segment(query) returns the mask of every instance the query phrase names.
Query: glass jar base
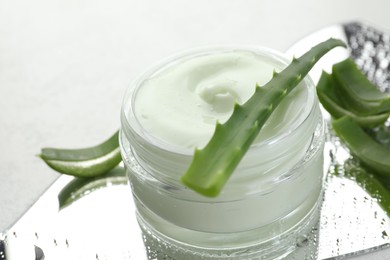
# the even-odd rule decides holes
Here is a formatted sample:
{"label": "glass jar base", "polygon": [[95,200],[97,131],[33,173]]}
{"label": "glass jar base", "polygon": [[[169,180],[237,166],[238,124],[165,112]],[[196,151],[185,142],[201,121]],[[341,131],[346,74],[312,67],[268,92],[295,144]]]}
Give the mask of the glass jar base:
{"label": "glass jar base", "polygon": [[[263,233],[258,230],[252,230],[252,240],[249,244],[247,237],[245,243],[240,243],[240,234],[237,235],[237,240],[234,246],[230,240],[229,246],[223,245],[216,246],[217,242],[213,246],[195,245],[175,239],[161,233],[144,219],[141,214],[137,213],[137,218],[142,231],[143,238],[147,253],[148,259],[181,260],[203,259],[207,260],[218,259],[224,259],[228,260],[237,259],[285,259],[293,252],[308,240],[308,236],[313,234],[316,230],[320,215],[320,210],[322,203],[322,194],[309,212],[302,218],[289,228],[270,238],[265,239],[260,236],[256,238],[255,234]],[[317,253],[317,243],[314,241],[307,249],[311,251],[307,254],[312,256]],[[275,224],[280,226],[286,223],[291,224],[291,219],[297,219],[288,215],[288,219],[284,219]],[[211,234],[212,237],[224,239],[227,234],[219,233],[221,234]]]}

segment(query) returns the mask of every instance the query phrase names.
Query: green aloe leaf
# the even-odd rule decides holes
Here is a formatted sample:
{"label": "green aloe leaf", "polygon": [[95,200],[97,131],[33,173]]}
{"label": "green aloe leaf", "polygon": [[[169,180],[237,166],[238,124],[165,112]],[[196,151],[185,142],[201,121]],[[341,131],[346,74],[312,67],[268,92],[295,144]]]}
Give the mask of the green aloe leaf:
{"label": "green aloe leaf", "polygon": [[356,122],[360,125],[364,127],[374,127],[384,123],[388,118],[390,114],[389,113],[385,113],[369,115],[360,115],[353,112],[344,107],[344,103],[340,98],[346,96],[338,94],[338,89],[339,87],[336,83],[332,75],[325,72],[323,72],[317,85],[317,94],[320,101],[322,105],[329,113],[333,118],[339,118],[344,116],[348,116],[352,118]]}
{"label": "green aloe leaf", "polygon": [[223,124],[217,123],[214,134],[206,147],[201,150],[195,150],[193,160],[188,170],[181,178],[182,182],[190,188],[201,194],[211,197],[217,196],[227,181],[269,117],[286,95],[297,86],[299,82],[303,79],[318,60],[329,51],[338,46],[346,47],[342,41],[334,39],[330,39],[319,44],[298,59],[294,58],[290,65],[280,73],[275,73],[273,78],[267,84],[262,87],[256,87],[256,91],[253,95],[245,104],[241,105],[236,104],[232,116]]}
{"label": "green aloe leaf", "polygon": [[351,58],[347,59],[332,66],[332,73],[339,95],[342,97],[345,108],[358,115],[370,115],[390,112],[390,94],[381,92],[373,83],[371,83]]}
{"label": "green aloe leaf", "polygon": [[98,145],[92,147],[80,149],[69,149],[47,148],[43,148],[38,156],[43,159],[46,164],[53,169],[61,173],[79,177],[94,177],[103,174],[117,166],[122,160],[119,147],[118,131],[106,141]]}
{"label": "green aloe leaf", "polygon": [[332,126],[336,133],[347,146],[350,149],[351,153],[358,157],[362,162],[370,168],[379,173],[385,175],[390,176],[390,149],[384,145],[381,144],[374,139],[368,134],[351,118],[346,116],[336,120],[332,120]]}

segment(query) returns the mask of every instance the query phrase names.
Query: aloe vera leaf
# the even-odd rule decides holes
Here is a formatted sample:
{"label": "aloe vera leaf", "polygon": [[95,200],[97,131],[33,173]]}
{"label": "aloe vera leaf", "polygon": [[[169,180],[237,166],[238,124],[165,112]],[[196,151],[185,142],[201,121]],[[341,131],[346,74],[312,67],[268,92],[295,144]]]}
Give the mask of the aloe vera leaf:
{"label": "aloe vera leaf", "polygon": [[337,92],[336,86],[334,82],[333,76],[325,71],[323,71],[317,84],[316,88],[317,92],[319,90],[323,92],[335,103],[339,105],[340,106],[342,106],[342,99],[341,101],[340,96]]}
{"label": "aloe vera leaf", "polygon": [[294,58],[290,65],[284,69],[281,73],[275,73],[272,79],[267,84],[262,87],[257,86],[254,94],[247,102],[242,105],[235,104],[233,112],[230,118],[223,124],[217,123],[214,134],[208,144],[201,150],[195,149],[193,160],[188,169],[181,179],[184,184],[195,191],[206,196],[211,197],[217,196],[233,172],[266,121],[278,105],[289,92],[296,87],[318,60],[329,51],[338,46],[346,46],[342,41],[334,39],[330,39],[319,44],[298,59]]}
{"label": "aloe vera leaf", "polygon": [[320,101],[323,107],[336,119],[344,116],[348,116],[351,118],[362,127],[368,127],[368,128],[377,126],[384,123],[388,118],[389,114],[370,115],[366,116],[357,116],[351,112],[341,107],[337,104],[331,99],[322,91],[317,91],[317,94]]}
{"label": "aloe vera leaf", "polygon": [[377,142],[370,136],[351,118],[346,116],[332,121],[332,126],[336,133],[347,146],[354,155],[358,158],[366,165],[370,168],[379,173],[386,175],[390,175],[390,149],[381,144]]}
{"label": "aloe vera leaf", "polygon": [[332,75],[327,73],[324,71],[321,76],[316,88],[318,97],[322,105],[329,113],[333,118],[339,118],[344,116],[348,116],[352,118],[356,122],[360,125],[364,127],[374,127],[384,123],[388,118],[390,114],[386,113],[379,114],[377,115],[359,116],[348,110],[344,108],[338,94],[337,95],[336,88]]}
{"label": "aloe vera leaf", "polygon": [[68,149],[46,148],[42,148],[41,151],[40,157],[47,160],[75,161],[91,160],[92,159],[101,157],[107,154],[113,150],[119,147],[119,131],[116,131],[111,137],[102,143],[95,146],[86,148],[78,149]]}
{"label": "aloe vera leaf", "polygon": [[71,181],[60,191],[58,195],[59,205],[60,210],[63,209],[94,191],[110,186],[117,185],[128,185],[128,179],[124,167],[117,167],[104,174],[96,177],[90,178],[75,178]]}
{"label": "aloe vera leaf", "polygon": [[390,94],[381,92],[374,84],[372,84],[357,66],[353,60],[349,58],[332,66],[332,74],[338,87],[339,94],[343,97],[343,101],[345,108],[357,114],[364,115],[371,115],[386,112],[390,112]]}
{"label": "aloe vera leaf", "polygon": [[51,168],[61,173],[79,177],[92,177],[100,175],[112,169],[119,164],[122,160],[119,147],[118,132],[117,132],[106,141],[98,145],[92,147],[80,149],[67,149],[47,148],[43,148],[38,156]]}

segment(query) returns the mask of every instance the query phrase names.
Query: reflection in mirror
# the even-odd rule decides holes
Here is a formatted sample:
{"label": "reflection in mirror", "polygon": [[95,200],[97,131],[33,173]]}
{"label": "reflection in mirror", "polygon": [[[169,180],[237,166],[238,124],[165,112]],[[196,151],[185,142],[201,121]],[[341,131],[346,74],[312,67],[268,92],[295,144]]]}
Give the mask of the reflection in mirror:
{"label": "reflection in mirror", "polygon": [[121,185],[126,185],[128,182],[127,176],[124,168],[119,166],[105,174],[92,178],[86,178],[76,177],[71,181],[60,191],[58,195],[59,205],[59,209],[61,210],[87,195],[96,190],[110,186]]}

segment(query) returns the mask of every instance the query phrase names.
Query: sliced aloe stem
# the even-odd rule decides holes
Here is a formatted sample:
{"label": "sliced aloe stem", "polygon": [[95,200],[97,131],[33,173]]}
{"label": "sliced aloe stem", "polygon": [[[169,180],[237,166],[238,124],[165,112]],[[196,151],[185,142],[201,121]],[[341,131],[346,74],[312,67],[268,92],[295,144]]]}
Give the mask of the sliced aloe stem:
{"label": "sliced aloe stem", "polygon": [[390,149],[381,144],[376,141],[370,136],[351,118],[346,116],[332,121],[332,126],[336,133],[345,143],[350,150],[352,154],[356,156],[366,165],[370,168],[379,173],[386,175],[390,175]]}
{"label": "sliced aloe stem", "polygon": [[320,101],[322,105],[329,113],[333,117],[337,119],[344,116],[348,116],[352,118],[356,122],[360,125],[366,127],[374,127],[384,123],[388,118],[390,114],[386,113],[364,116],[360,116],[344,108],[340,97],[337,92],[337,87],[331,74],[323,72],[317,85],[317,94]]}
{"label": "sliced aloe stem", "polygon": [[330,74],[325,71],[323,71],[319,80],[316,87],[317,91],[319,90],[325,93],[331,99],[337,104],[342,107],[342,101],[340,96],[337,92],[337,87],[334,83],[334,80],[332,74]]}
{"label": "sliced aloe stem", "polygon": [[47,148],[42,148],[40,156],[43,159],[50,160],[73,161],[80,161],[89,160],[100,157],[104,156],[119,147],[119,131],[116,131],[111,137],[102,143],[95,146],[86,148],[78,149],[69,149]]}
{"label": "sliced aloe stem", "polygon": [[94,177],[103,174],[117,166],[122,160],[119,147],[118,132],[117,132],[106,141],[98,145],[92,147],[80,149],[67,149],[47,148],[43,148],[38,156],[43,159],[46,164],[53,169],[61,173],[79,177]]}
{"label": "sliced aloe stem", "polygon": [[289,92],[296,87],[318,60],[330,50],[338,46],[346,46],[342,41],[334,39],[330,39],[314,47],[304,55],[297,59],[294,58],[290,65],[280,73],[275,73],[271,81],[262,87],[256,87],[256,90],[252,97],[243,105],[235,105],[232,116],[223,124],[217,123],[214,134],[206,147],[201,150],[196,149],[194,155],[192,163],[185,174],[181,178],[182,182],[190,188],[201,194],[211,197],[217,196],[233,172],[266,121],[278,105]]}
{"label": "sliced aloe stem", "polygon": [[374,84],[372,84],[357,66],[353,60],[349,58],[341,62],[334,65],[332,69],[332,74],[338,87],[337,89],[342,97],[345,107],[356,114],[365,115],[371,115],[390,111],[390,94],[381,92]]}

